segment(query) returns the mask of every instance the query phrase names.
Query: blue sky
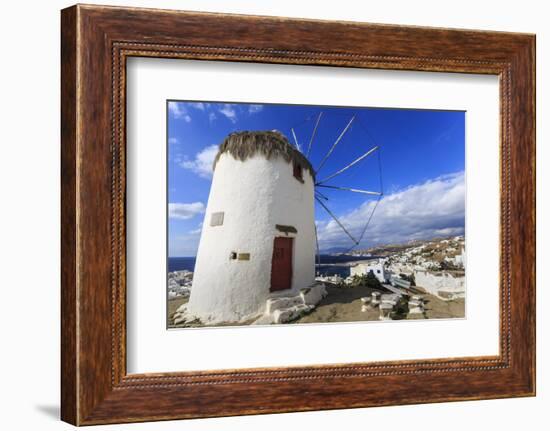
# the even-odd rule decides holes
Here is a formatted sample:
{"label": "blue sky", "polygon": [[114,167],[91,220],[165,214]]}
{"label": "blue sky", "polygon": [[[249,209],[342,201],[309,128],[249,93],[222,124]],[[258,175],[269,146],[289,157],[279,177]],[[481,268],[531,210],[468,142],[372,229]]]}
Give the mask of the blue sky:
{"label": "blue sky", "polygon": [[[321,180],[345,166],[375,146],[381,148],[326,184],[384,192],[358,248],[377,244],[405,242],[409,240],[464,234],[465,188],[464,179],[465,157],[465,112],[263,104],[248,104],[168,101],[168,159],[169,256],[195,256],[212,177],[212,162],[218,146],[229,133],[242,130],[280,130],[295,145],[293,129],[301,151],[306,154],[318,116],[323,112],[308,157],[316,169],[353,116],[352,124],[317,174],[317,180]],[[374,196],[331,189],[318,189],[329,199],[323,201],[338,217],[354,238],[359,239],[378,199]],[[354,244],[332,218],[316,203],[315,215],[321,250],[350,248]]]}

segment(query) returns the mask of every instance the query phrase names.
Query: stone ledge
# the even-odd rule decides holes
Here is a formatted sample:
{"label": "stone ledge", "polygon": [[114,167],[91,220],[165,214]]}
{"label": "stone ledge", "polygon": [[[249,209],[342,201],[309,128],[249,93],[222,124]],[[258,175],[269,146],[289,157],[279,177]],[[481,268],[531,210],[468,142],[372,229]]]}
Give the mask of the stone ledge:
{"label": "stone ledge", "polygon": [[315,307],[327,294],[325,286],[319,282],[309,287],[300,290],[299,294],[294,296],[289,297],[271,298],[267,300],[265,313],[252,323],[256,325],[278,324],[290,322],[312,311]]}

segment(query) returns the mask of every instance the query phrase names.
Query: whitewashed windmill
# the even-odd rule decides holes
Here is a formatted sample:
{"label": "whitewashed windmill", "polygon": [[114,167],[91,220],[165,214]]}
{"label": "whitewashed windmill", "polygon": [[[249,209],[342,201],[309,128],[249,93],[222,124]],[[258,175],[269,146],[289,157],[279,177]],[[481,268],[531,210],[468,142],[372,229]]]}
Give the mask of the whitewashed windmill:
{"label": "whitewashed windmill", "polygon": [[292,146],[284,135],[278,131],[240,132],[230,134],[220,146],[214,164],[214,173],[200,239],[189,303],[179,309],[174,322],[198,319],[205,324],[248,321],[261,315],[275,303],[301,301],[306,308],[322,298],[311,289],[315,282],[315,253],[319,254],[315,221],[315,200],[329,213],[352,241],[352,247],[358,245],[362,238],[353,236],[323,201],[327,199],[319,189],[323,188],[380,196],[380,192],[331,185],[329,181],[354,166],[379,148],[374,147],[339,170],[319,180],[316,176],[350,128],[356,117],[351,119],[315,170],[308,158],[322,116],[320,112],[305,155],[299,149],[295,131],[291,129],[296,145]]}

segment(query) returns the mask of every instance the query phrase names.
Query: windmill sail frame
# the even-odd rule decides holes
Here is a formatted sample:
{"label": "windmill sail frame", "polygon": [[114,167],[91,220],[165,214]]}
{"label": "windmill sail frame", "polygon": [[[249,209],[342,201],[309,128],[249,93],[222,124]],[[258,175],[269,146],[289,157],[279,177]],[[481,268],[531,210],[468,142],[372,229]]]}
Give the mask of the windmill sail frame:
{"label": "windmill sail frame", "polygon": [[[345,253],[348,253],[360,244],[364,237],[376,210],[384,194],[383,189],[381,161],[380,153],[381,149],[379,145],[376,145],[342,168],[320,180],[315,182],[315,199],[318,203],[330,216],[350,239],[353,244]],[[377,198],[371,212],[358,238],[355,238],[323,200],[328,202],[330,199],[318,189],[321,188],[343,191],[378,197]],[[380,191],[365,190],[360,188],[326,184],[330,180],[343,173],[371,155],[376,152],[378,156],[379,177]],[[360,127],[366,131],[368,135],[372,138],[360,119],[356,114],[354,114],[320,162],[318,167],[314,170],[316,175],[321,170],[351,127],[354,122],[358,123]],[[321,119],[324,111],[320,111],[317,117],[307,148],[305,155],[308,160],[316,136]],[[319,240],[318,235],[318,227],[315,225],[315,236],[317,256],[317,268],[321,265]],[[292,126],[291,131],[296,147],[301,151],[294,128]],[[312,116],[305,121],[311,120]]]}

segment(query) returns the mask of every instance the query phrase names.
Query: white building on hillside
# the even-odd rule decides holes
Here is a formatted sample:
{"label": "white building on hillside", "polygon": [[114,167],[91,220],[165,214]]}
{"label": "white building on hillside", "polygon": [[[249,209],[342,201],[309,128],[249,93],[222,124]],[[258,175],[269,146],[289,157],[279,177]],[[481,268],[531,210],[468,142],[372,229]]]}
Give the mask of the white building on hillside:
{"label": "white building on hillside", "polygon": [[390,273],[384,267],[384,260],[380,259],[378,260],[374,260],[364,263],[360,263],[350,267],[350,272],[351,276],[358,275],[367,275],[371,270],[374,275],[381,283],[385,283],[389,282],[390,277]]}
{"label": "white building on hillside", "polygon": [[464,261],[465,251],[464,247],[462,247],[461,252],[461,254],[455,256],[454,258],[454,262],[456,266],[464,268]]}
{"label": "white building on hillside", "polygon": [[242,132],[230,134],[220,146],[214,165],[214,173],[199,244],[190,299],[183,312],[189,319],[198,318],[205,324],[242,321],[264,313],[267,299],[300,294],[300,290],[314,284],[315,269],[314,184],[313,169],[307,159],[291,145],[281,133],[274,132]]}

